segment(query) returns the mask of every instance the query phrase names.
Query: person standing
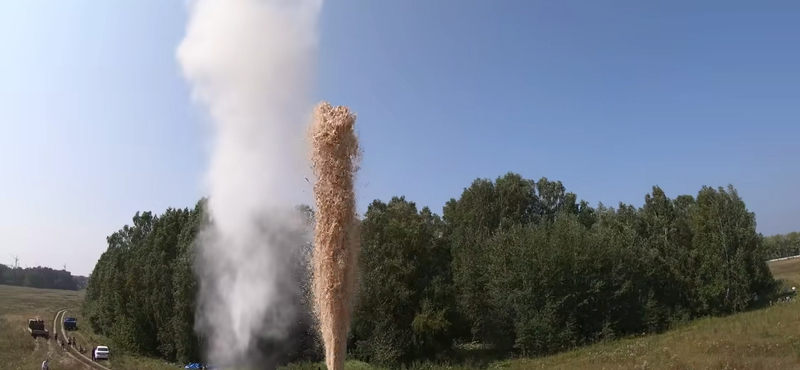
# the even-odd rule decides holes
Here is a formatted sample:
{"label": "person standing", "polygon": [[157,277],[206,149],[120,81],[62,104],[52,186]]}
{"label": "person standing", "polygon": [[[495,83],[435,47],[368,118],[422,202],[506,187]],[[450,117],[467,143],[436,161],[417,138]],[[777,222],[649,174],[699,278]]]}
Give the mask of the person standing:
{"label": "person standing", "polygon": [[49,359],[45,359],[42,364],[41,366],[41,370],[49,370]]}

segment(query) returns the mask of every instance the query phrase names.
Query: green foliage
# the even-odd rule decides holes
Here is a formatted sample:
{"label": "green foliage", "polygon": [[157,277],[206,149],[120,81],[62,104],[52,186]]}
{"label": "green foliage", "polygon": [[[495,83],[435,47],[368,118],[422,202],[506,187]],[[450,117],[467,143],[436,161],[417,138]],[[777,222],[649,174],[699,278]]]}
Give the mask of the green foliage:
{"label": "green foliage", "polygon": [[453,257],[453,276],[459,311],[465,318],[471,330],[468,336],[454,339],[489,343],[499,352],[516,351],[523,355],[547,354],[597,341],[644,332],[657,332],[695,317],[732,313],[752,307],[755,295],[766,296],[776,287],[765,262],[765,251],[755,228],[754,218],[732,187],[727,190],[703,188],[696,197],[685,195],[670,200],[658,186],[646,197],[642,209],[622,204],[615,210],[601,205],[595,210],[565,190],[561,183],[542,179],[534,183],[515,174],[508,174],[494,181],[476,180],[458,200],[452,199],[444,209],[445,227]]}
{"label": "green foliage", "polygon": [[17,267],[15,268],[0,264],[0,284],[47,289],[78,290],[85,285],[84,281],[85,277],[79,276],[73,276],[70,272],[63,270],[57,270],[46,267],[21,268]]}
{"label": "green foliage", "polygon": [[417,358],[432,358],[449,348],[453,302],[452,285],[449,280],[450,255],[442,235],[442,220],[425,207],[418,212],[414,203],[395,197],[387,204],[376,200],[369,207],[361,226],[361,253],[360,258],[361,282],[352,330],[352,337],[358,356],[377,363],[388,364],[412,361]]}
{"label": "green foliage", "polygon": [[[456,358],[466,343],[475,342],[499,355],[540,356],[592,343],[648,332],[658,332],[698,317],[734,313],[754,307],[757,297],[768,297],[777,286],[765,262],[767,258],[791,250],[788,236],[764,238],[755,231],[755,219],[734,188],[702,188],[696,196],[683,195],[671,200],[660,187],[654,187],[641,208],[627,205],[591,207],[557,181],[527,179],[511,172],[495,180],[479,179],[446,204],[441,217],[401,197],[371,203],[361,222],[360,276],[348,348],[352,357],[384,366],[409,365],[421,360],[448,361]],[[202,200],[194,210],[168,210],[158,217],[148,212],[135,215],[132,223],[108,238],[109,248],[100,259],[90,279],[86,294],[85,315],[97,332],[110,336],[116,345],[132,351],[180,361],[198,360],[202,341],[194,331],[194,310],[198,284],[192,269],[197,230],[206,222]],[[309,360],[320,359],[319,343],[309,339],[300,351]],[[314,216],[312,208],[300,206],[312,223]]]}
{"label": "green foliage", "polygon": [[206,201],[201,200],[193,210],[168,209],[162,216],[154,216],[151,212],[137,213],[133,218],[133,225],[124,228],[108,237],[109,248],[100,258],[89,280],[84,307],[84,315],[97,333],[108,336],[123,350],[180,361],[200,360],[199,339],[194,332],[194,313],[197,281],[192,271],[195,235],[205,220],[204,205]]}
{"label": "green foliage", "polygon": [[764,241],[764,247],[768,259],[775,259],[800,255],[800,232],[792,232],[784,235],[779,234],[766,237]]}

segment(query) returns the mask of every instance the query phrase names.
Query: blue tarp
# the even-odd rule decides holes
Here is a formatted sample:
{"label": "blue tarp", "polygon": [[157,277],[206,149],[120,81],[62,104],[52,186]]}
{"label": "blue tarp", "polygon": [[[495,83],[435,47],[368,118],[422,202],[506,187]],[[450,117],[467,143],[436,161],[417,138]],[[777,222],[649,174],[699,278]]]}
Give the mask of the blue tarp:
{"label": "blue tarp", "polygon": [[[189,363],[191,364],[188,364],[183,368],[188,369],[203,369],[202,364],[198,363]],[[211,369],[216,369],[216,367],[210,365],[206,365],[206,369],[213,370]]]}

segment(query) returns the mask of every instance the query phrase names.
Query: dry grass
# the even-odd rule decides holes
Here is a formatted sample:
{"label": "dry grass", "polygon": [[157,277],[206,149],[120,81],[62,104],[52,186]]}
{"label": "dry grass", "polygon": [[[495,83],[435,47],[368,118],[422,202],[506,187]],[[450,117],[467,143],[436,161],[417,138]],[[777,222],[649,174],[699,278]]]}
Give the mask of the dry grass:
{"label": "dry grass", "polygon": [[83,296],[80,292],[71,291],[25,288],[0,285],[0,363],[4,370],[38,369],[42,361],[46,358],[50,358],[52,369],[83,369],[80,365],[57,349],[53,339],[47,340],[43,338],[33,339],[27,330],[27,322],[29,318],[39,317],[45,320],[46,328],[53,334],[53,320],[57,311],[64,308],[76,309],[80,306]]}
{"label": "dry grass", "polygon": [[787,260],[777,261],[769,263],[770,268],[775,278],[784,280],[788,284],[792,286],[800,286],[800,258],[796,258]]}
{"label": "dry grass", "polygon": [[716,318],[699,320],[686,327],[663,334],[597,345],[558,355],[539,359],[516,359],[493,364],[492,368],[523,369],[722,369],[800,369],[800,304],[792,302],[756,311],[723,318]]}
{"label": "dry grass", "polygon": [[[39,369],[42,361],[49,356],[51,363],[50,369],[61,370],[85,369],[85,367],[62,352],[53,339],[53,321],[57,312],[62,309],[67,309],[69,316],[78,318],[79,330],[70,332],[71,336],[78,338],[78,342],[88,348],[94,345],[109,345],[113,349],[113,345],[108,339],[91,332],[80,314],[80,307],[83,300],[83,292],[27,288],[0,285],[0,368],[4,370],[20,370]],[[114,353],[112,361],[101,363],[116,370],[155,370],[178,369],[177,364],[165,364],[163,360],[150,359]],[[49,341],[39,337],[35,342],[27,331],[27,319],[39,316],[44,319],[51,336]]]}

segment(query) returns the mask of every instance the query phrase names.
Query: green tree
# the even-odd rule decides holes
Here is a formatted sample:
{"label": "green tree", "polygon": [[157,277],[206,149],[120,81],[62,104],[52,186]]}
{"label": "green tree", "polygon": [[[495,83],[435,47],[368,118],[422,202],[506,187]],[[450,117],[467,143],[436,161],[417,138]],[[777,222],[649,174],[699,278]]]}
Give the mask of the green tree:
{"label": "green tree", "polygon": [[764,239],[764,246],[767,259],[774,259],[800,255],[800,232],[792,232],[784,235],[781,234],[769,236]]}
{"label": "green tree", "polygon": [[730,185],[727,190],[720,188],[703,187],[697,197],[697,209],[694,219],[694,235],[693,242],[699,254],[698,278],[700,313],[714,315],[741,311],[749,307],[755,294],[765,294],[774,283],[765,261],[765,257],[761,236],[757,234],[754,214],[748,211],[735,189]]}
{"label": "green tree", "polygon": [[[472,340],[487,344],[499,355],[537,356],[636,333],[662,331],[675,324],[701,316],[726,314],[752,308],[755,296],[769,296],[777,286],[764,260],[788,254],[799,247],[797,233],[765,238],[756,232],[755,218],[733,187],[727,189],[703,187],[695,197],[683,194],[671,200],[660,187],[653,187],[641,208],[621,203],[615,209],[601,204],[594,208],[568,191],[561,182],[542,178],[534,182],[512,172],[493,180],[478,179],[444,207],[442,217],[399,196],[386,203],[375,199],[361,222],[360,276],[348,348],[355,357],[392,367],[424,359],[443,360],[456,353],[453,345]],[[198,287],[193,268],[199,231],[210,223],[203,199],[192,209],[169,209],[159,216],[149,212],[136,213],[131,224],[112,234],[88,282],[83,313],[97,332],[109,336],[117,348],[183,362],[200,360],[203,339],[193,331]],[[0,270],[2,281],[35,285],[75,283],[71,276],[42,269],[30,277],[18,269]],[[321,348],[310,325],[293,352],[292,358],[320,359]],[[298,206],[311,226],[315,220],[312,207]],[[304,301],[303,321],[311,314],[309,302]],[[309,257],[314,245],[305,245],[303,251]]]}
{"label": "green tree", "polygon": [[431,358],[449,348],[452,310],[452,296],[449,286],[449,252],[443,242],[441,220],[426,208],[418,212],[414,203],[406,201],[403,197],[395,197],[388,204],[376,200],[369,206],[361,225],[362,238],[360,260],[361,282],[352,330],[357,356],[381,364],[407,363],[417,358]]}

